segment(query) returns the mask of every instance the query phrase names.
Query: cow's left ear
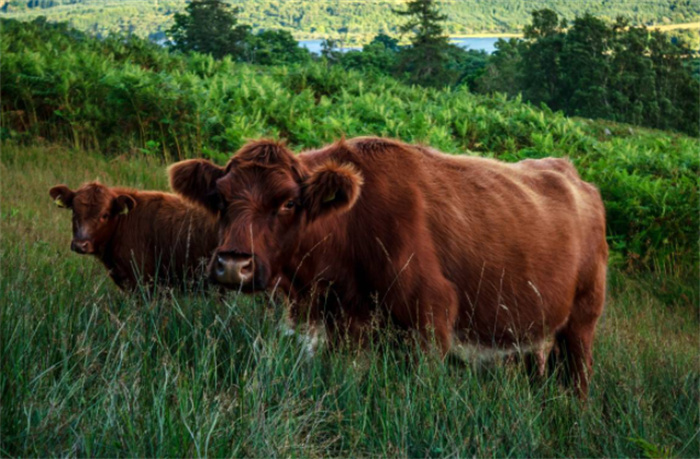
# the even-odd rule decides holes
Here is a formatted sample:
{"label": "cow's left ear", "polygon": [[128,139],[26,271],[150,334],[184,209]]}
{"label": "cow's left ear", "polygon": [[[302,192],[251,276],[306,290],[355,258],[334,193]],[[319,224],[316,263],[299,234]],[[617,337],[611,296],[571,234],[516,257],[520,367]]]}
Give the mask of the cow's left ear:
{"label": "cow's left ear", "polygon": [[329,162],[312,171],[303,185],[302,198],[302,204],[307,213],[308,219],[312,221],[331,212],[344,212],[350,209],[358,199],[364,180],[362,175],[353,164],[347,163],[340,164],[333,162]]}
{"label": "cow's left ear", "polygon": [[113,213],[116,215],[125,215],[129,213],[136,205],[135,200],[131,196],[125,195],[120,195],[114,199],[113,204]]}
{"label": "cow's left ear", "polygon": [[66,208],[72,208],[72,203],[75,193],[66,186],[64,185],[58,185],[53,187],[48,191],[55,204],[59,207]]}

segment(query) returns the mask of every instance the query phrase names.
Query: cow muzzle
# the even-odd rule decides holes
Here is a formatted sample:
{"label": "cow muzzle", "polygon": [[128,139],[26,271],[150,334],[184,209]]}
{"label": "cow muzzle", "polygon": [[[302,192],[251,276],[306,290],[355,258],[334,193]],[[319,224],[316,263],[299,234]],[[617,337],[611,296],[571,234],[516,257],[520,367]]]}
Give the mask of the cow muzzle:
{"label": "cow muzzle", "polygon": [[261,280],[260,270],[254,256],[245,254],[220,253],[215,255],[210,266],[210,276],[212,280],[220,284],[229,288],[235,288],[254,289],[261,284]]}
{"label": "cow muzzle", "polygon": [[71,250],[79,254],[90,254],[94,253],[94,248],[92,242],[88,240],[78,240],[74,239],[71,243]]}

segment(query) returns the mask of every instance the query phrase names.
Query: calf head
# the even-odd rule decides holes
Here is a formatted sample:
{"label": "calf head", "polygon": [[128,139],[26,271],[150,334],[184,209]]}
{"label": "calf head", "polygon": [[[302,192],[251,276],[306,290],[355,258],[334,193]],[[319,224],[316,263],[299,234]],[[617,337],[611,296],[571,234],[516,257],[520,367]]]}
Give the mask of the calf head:
{"label": "calf head", "polygon": [[118,219],[122,218],[134,208],[136,203],[132,197],[127,195],[119,195],[109,188],[98,183],[87,183],[74,192],[65,185],[54,186],[48,191],[57,206],[72,210],[73,237],[70,249],[80,254],[99,254],[113,235]]}
{"label": "calf head", "polygon": [[169,168],[171,188],[186,198],[204,207],[217,216],[219,221],[219,246],[213,256],[208,268],[211,279],[229,288],[240,288],[245,291],[261,290],[270,287],[286,263],[295,253],[308,225],[329,215],[341,213],[351,208],[358,198],[364,179],[351,163],[328,162],[310,170],[284,146],[270,141],[259,141],[248,144],[236,153],[225,167],[220,167],[206,160],[197,159],[179,162]]}

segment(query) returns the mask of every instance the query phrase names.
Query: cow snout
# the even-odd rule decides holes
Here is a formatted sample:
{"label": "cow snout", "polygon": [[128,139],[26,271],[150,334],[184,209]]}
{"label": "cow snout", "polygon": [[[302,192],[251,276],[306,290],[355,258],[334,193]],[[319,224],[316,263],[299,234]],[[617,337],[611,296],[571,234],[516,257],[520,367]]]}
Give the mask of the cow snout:
{"label": "cow snout", "polygon": [[89,254],[93,253],[93,248],[92,243],[88,240],[76,240],[74,239],[71,244],[71,250],[79,254]]}
{"label": "cow snout", "polygon": [[253,282],[256,266],[254,258],[249,255],[235,255],[218,253],[216,256],[212,268],[211,274],[214,280],[221,284],[233,286],[237,286],[241,285],[245,286]]}

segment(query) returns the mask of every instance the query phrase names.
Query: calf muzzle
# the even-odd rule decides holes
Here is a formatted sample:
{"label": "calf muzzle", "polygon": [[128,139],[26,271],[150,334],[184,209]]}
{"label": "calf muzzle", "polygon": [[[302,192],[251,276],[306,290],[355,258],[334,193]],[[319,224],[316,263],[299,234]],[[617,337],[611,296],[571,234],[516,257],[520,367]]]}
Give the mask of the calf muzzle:
{"label": "calf muzzle", "polygon": [[73,239],[71,243],[71,250],[79,254],[89,254],[93,253],[93,246],[90,240],[77,240]]}

